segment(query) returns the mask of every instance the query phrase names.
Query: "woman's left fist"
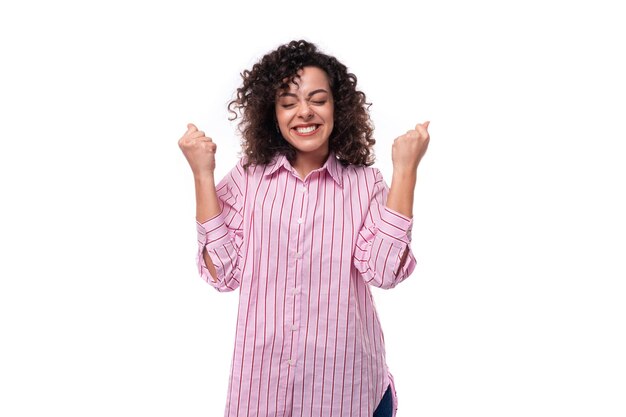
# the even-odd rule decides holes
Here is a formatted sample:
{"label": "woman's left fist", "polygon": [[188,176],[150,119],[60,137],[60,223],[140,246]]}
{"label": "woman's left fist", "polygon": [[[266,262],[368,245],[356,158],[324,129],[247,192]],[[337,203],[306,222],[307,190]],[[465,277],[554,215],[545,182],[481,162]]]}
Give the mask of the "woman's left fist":
{"label": "woman's left fist", "polygon": [[407,133],[396,138],[393,143],[392,150],[392,160],[394,169],[411,172],[415,172],[419,164],[427,149],[430,137],[428,131],[429,121],[416,125],[415,129],[407,131]]}

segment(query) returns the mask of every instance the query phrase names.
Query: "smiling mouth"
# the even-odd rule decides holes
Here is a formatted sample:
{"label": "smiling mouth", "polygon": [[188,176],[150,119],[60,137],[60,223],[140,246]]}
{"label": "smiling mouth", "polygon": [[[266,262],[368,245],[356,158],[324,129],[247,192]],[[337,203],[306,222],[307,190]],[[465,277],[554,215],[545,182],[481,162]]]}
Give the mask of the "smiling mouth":
{"label": "smiling mouth", "polygon": [[292,128],[292,129],[297,135],[302,136],[308,136],[316,133],[321,125],[316,124],[314,125],[299,127]]}

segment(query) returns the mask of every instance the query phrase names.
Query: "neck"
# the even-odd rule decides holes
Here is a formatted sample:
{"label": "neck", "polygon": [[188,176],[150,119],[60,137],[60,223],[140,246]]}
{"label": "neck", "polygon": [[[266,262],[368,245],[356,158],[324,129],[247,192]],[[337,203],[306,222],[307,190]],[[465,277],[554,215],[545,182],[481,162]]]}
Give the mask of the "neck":
{"label": "neck", "polygon": [[327,149],[324,153],[316,154],[317,155],[297,153],[296,159],[292,165],[293,167],[303,180],[311,171],[318,169],[322,167],[326,161],[329,155],[329,151]]}

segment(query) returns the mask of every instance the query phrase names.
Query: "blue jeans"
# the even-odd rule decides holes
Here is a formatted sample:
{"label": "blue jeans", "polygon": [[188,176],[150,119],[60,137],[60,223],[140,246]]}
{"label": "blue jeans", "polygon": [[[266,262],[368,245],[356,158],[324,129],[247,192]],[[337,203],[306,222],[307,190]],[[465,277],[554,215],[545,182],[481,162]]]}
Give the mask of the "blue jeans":
{"label": "blue jeans", "polygon": [[389,385],[380,403],[374,412],[374,417],[391,417],[393,413],[393,401],[391,389]]}

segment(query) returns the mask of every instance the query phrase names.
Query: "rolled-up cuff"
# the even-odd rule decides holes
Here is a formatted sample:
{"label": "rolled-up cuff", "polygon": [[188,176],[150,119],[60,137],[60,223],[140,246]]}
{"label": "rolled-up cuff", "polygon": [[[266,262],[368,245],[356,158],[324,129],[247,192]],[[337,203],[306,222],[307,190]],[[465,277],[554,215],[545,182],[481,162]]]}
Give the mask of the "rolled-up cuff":
{"label": "rolled-up cuff", "polygon": [[411,236],[413,221],[413,219],[406,216],[383,205],[380,212],[381,220],[376,226],[379,232],[381,232],[381,238],[392,239],[404,243],[409,244],[411,240]]}
{"label": "rolled-up cuff", "polygon": [[198,242],[209,249],[226,244],[230,241],[229,232],[224,219],[221,213],[203,223],[199,223],[196,219],[198,238]]}

